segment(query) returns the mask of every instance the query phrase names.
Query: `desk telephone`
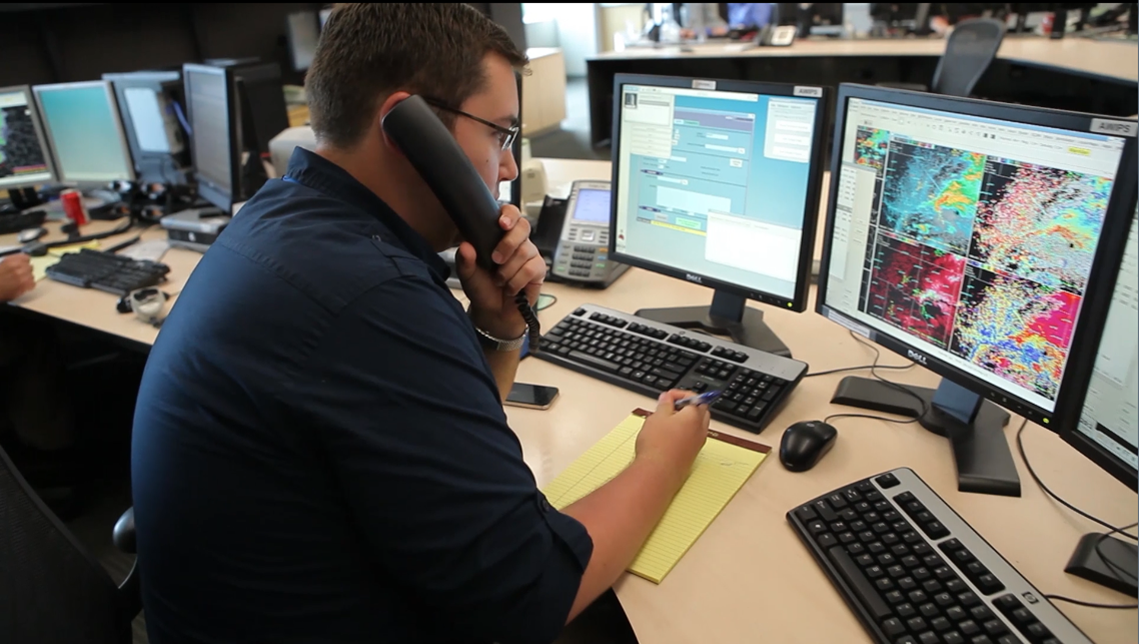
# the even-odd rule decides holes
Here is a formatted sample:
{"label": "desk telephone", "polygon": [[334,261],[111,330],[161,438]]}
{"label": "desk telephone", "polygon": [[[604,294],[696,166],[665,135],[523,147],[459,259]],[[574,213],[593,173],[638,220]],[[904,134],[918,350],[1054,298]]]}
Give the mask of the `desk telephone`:
{"label": "desk telephone", "polygon": [[551,273],[558,281],[571,282],[592,286],[606,287],[627,270],[629,265],[616,263],[608,258],[610,209],[611,194],[609,181],[594,181],[580,180],[573,183],[560,226],[560,235],[555,249]]}
{"label": "desk telephone", "polygon": [[[458,228],[464,239],[475,247],[478,265],[491,271],[494,266],[490,256],[505,233],[498,224],[500,206],[456,141],[421,96],[412,96],[393,107],[382,121],[382,129],[396,144],[439,200]],[[537,351],[540,338],[539,322],[523,291],[516,296],[516,303],[528,326],[530,351]]]}

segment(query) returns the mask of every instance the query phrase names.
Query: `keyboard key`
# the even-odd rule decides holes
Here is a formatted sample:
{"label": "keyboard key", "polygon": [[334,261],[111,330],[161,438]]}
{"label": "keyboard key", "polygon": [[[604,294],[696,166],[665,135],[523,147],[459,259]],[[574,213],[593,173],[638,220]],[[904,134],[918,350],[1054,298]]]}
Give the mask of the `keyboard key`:
{"label": "keyboard key", "polygon": [[894,618],[889,618],[882,621],[882,628],[887,637],[892,638],[903,634],[907,631],[901,620]]}
{"label": "keyboard key", "polygon": [[951,621],[955,623],[959,623],[965,620],[968,614],[959,606],[953,606],[946,610],[946,617]]}
{"label": "keyboard key", "polygon": [[954,603],[953,597],[947,593],[942,592],[935,595],[934,600],[940,607],[944,608],[953,605]]}
{"label": "keyboard key", "polygon": [[887,473],[876,478],[875,481],[881,488],[888,489],[901,484],[893,473]]}
{"label": "keyboard key", "polygon": [[1038,622],[1032,622],[1025,629],[1032,638],[1038,641],[1051,637],[1052,633],[1042,624]]}
{"label": "keyboard key", "polygon": [[942,591],[943,587],[938,581],[934,579],[930,579],[922,584],[922,587],[925,592],[931,595],[935,595]]}
{"label": "keyboard key", "polygon": [[580,351],[571,351],[568,357],[573,360],[607,372],[617,372],[620,366],[612,362],[586,354]]}
{"label": "keyboard key", "polygon": [[932,603],[925,603],[918,608],[923,617],[930,618],[937,617],[940,613],[939,609]]}
{"label": "keyboard key", "polygon": [[971,620],[967,620],[967,621],[959,623],[958,628],[965,636],[970,637],[980,633],[980,626]]}
{"label": "keyboard key", "polygon": [[943,644],[964,644],[965,642],[964,637],[957,631],[951,631],[942,635]]}
{"label": "keyboard key", "polygon": [[[1022,644],[1020,639],[1010,634],[1006,634],[999,637],[996,644]],[[1048,644],[1047,642],[1044,644]],[[1059,644],[1058,642],[1055,644]]]}
{"label": "keyboard key", "polygon": [[916,614],[916,610],[913,605],[907,602],[898,605],[895,610],[899,617],[906,619]]}
{"label": "keyboard key", "polygon": [[993,641],[986,635],[979,635],[970,640],[970,644],[993,644]]}
{"label": "keyboard key", "polygon": [[919,635],[919,644],[940,644],[940,640],[936,634],[930,631],[928,631]]}
{"label": "keyboard key", "polygon": [[909,591],[917,588],[918,584],[913,578],[908,576],[898,580],[898,584],[900,588],[905,591]]}
{"label": "keyboard key", "polygon": [[875,581],[875,586],[879,591],[884,593],[894,588],[894,584],[892,580],[888,577],[884,577]]}
{"label": "keyboard key", "polygon": [[899,604],[904,602],[905,597],[900,591],[896,590],[891,591],[886,593],[885,597],[886,601],[892,604]]}
{"label": "keyboard key", "polygon": [[987,634],[991,636],[998,636],[1007,633],[1008,630],[1004,623],[996,619],[988,620],[982,625]]}
{"label": "keyboard key", "polygon": [[892,616],[889,608],[863,573],[845,551],[838,547],[832,547],[827,550],[829,557],[841,576],[845,578],[847,585],[855,595],[858,602],[868,611],[876,622]]}
{"label": "keyboard key", "polygon": [[943,617],[938,617],[933,619],[930,623],[934,630],[940,632],[949,630],[951,628],[951,624],[947,618]]}
{"label": "keyboard key", "polygon": [[834,546],[838,543],[836,538],[832,534],[828,533],[820,534],[816,539],[816,541],[820,547],[825,548],[829,547]]}
{"label": "keyboard key", "polygon": [[934,521],[923,526],[923,528],[927,535],[932,539],[939,539],[948,535],[949,533],[948,529],[943,526],[940,522]]}
{"label": "keyboard key", "polygon": [[996,617],[995,615],[987,606],[982,604],[974,607],[970,610],[971,618],[979,623],[983,623]]}
{"label": "keyboard key", "polygon": [[958,578],[947,581],[946,584],[946,590],[954,594],[961,593],[967,589],[967,585],[963,581]]}
{"label": "keyboard key", "polygon": [[922,617],[915,617],[908,620],[906,624],[908,629],[912,632],[924,632],[928,627],[928,625]]}
{"label": "keyboard key", "polygon": [[959,603],[967,608],[977,605],[981,602],[980,598],[975,595],[972,591],[967,591],[956,596]]}

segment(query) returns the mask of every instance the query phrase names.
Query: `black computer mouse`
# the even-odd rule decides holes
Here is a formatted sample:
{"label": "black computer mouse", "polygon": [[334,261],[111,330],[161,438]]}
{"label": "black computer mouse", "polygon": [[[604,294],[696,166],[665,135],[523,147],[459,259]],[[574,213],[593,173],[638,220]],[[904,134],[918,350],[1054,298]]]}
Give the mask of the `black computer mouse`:
{"label": "black computer mouse", "polygon": [[802,421],[792,425],[785,430],[780,444],[780,459],[785,468],[794,472],[809,471],[833,447],[838,431],[832,426],[821,421]]}

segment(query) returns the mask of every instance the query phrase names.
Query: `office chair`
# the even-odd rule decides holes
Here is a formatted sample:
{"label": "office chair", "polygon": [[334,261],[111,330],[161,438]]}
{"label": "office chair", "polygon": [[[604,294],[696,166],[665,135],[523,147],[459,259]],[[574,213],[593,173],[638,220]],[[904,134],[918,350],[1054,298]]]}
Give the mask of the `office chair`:
{"label": "office chair", "polygon": [[968,97],[977,83],[995,58],[1007,29],[1003,22],[989,18],[977,18],[961,21],[954,29],[948,39],[945,51],[940,59],[929,88],[923,84],[882,82],[878,86],[929,92],[952,96]]}
{"label": "office chair", "polygon": [[[119,586],[38,497],[0,447],[0,642],[67,642],[71,644],[130,644],[132,635],[131,620],[142,610],[137,563]],[[133,554],[135,550],[133,509],[129,509],[115,525],[113,540],[120,550]]]}

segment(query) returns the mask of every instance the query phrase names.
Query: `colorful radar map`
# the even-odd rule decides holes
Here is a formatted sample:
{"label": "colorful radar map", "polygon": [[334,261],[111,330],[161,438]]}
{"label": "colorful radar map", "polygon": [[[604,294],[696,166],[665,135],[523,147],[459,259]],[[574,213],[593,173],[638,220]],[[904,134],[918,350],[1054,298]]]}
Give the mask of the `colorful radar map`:
{"label": "colorful radar map", "polygon": [[920,142],[879,129],[858,128],[853,161],[877,174],[868,263],[860,308],[865,313],[970,362],[981,369],[1052,401],[1056,398],[1113,183],[1112,179]]}
{"label": "colorful radar map", "polygon": [[42,150],[39,145],[31,115],[25,106],[13,106],[0,109],[0,178],[16,175],[43,172],[47,167]]}

